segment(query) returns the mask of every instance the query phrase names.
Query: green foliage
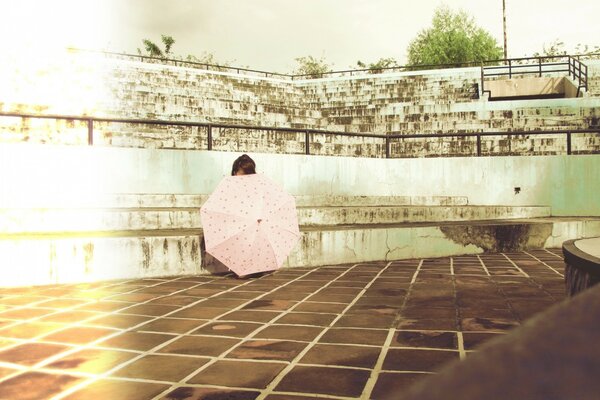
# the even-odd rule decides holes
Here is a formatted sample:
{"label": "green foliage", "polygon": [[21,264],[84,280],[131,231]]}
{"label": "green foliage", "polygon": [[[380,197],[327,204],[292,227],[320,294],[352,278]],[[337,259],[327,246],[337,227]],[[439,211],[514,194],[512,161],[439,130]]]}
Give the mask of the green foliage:
{"label": "green foliage", "polygon": [[175,42],[174,38],[171,36],[161,35],[161,39],[165,47],[165,51],[164,52],[165,56],[167,56],[171,54],[171,49],[173,45]]}
{"label": "green foliage", "polygon": [[138,48],[138,54],[153,57],[168,59],[206,64],[217,65],[225,67],[229,66],[231,62],[217,61],[215,57],[212,53],[204,52],[199,56],[188,54],[186,57],[177,55],[172,52],[172,48],[176,40],[171,36],[165,35],[161,35],[161,41],[164,47],[164,50],[157,44],[148,39],[143,39],[145,54]]}
{"label": "green foliage", "polygon": [[373,63],[367,64],[361,61],[357,61],[357,66],[361,69],[369,69],[369,73],[375,74],[380,73],[386,68],[398,67],[399,65],[395,59],[391,58],[380,58],[379,60]]}
{"label": "green foliage", "polygon": [[208,52],[204,52],[198,56],[189,54],[185,57],[175,57],[180,60],[197,63],[205,64],[216,65],[224,67],[229,67],[236,60],[228,61],[220,61],[215,58],[214,54]]}
{"label": "green foliage", "polygon": [[319,59],[312,56],[306,56],[304,57],[300,57],[295,59],[297,66],[293,74],[302,75],[309,75],[309,78],[320,78],[323,74],[331,71],[331,66],[326,62],[324,56]]}
{"label": "green foliage", "polygon": [[410,43],[408,49],[408,65],[430,64],[434,65],[447,64],[456,64],[470,62],[478,62],[488,60],[494,60],[503,58],[503,51],[496,39],[491,36],[488,32],[476,25],[474,19],[464,11],[454,12],[444,5],[437,8],[434,14],[431,27],[423,30]]}
{"label": "green foliage", "polygon": [[[163,58],[164,56],[163,52],[159,46],[153,42],[147,39],[143,39],[143,42],[146,53],[147,56],[154,57],[158,57]],[[141,54],[141,52],[139,48],[138,49],[138,53]]]}
{"label": "green foliage", "polygon": [[[148,39],[143,39],[144,48],[146,52],[146,56],[162,58],[169,58],[171,55],[171,49],[174,43],[175,43],[175,39],[171,36],[161,35],[161,40],[164,46],[164,52],[159,45],[155,43]],[[142,51],[138,48],[138,54],[142,55]]]}

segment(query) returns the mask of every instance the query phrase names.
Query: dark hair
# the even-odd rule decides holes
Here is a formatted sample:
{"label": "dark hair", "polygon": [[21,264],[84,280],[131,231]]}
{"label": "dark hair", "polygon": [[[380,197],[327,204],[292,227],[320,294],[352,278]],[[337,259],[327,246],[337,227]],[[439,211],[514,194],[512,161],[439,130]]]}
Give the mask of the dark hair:
{"label": "dark hair", "polygon": [[255,171],[256,165],[255,163],[248,155],[244,154],[237,158],[234,162],[232,166],[232,171],[231,175],[234,176],[238,171],[242,170],[246,175],[250,174],[254,174],[257,172]]}

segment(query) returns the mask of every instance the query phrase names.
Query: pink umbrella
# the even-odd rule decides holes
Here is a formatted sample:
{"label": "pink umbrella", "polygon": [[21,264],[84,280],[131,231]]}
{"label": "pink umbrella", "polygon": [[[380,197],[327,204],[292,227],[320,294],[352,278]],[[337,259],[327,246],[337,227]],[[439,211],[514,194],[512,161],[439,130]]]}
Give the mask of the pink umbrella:
{"label": "pink umbrella", "polygon": [[201,216],[205,237],[206,251],[219,260],[239,276],[279,269],[300,237],[294,197],[284,192],[282,188],[261,174],[246,175],[225,177],[219,184],[213,193],[201,208]]}

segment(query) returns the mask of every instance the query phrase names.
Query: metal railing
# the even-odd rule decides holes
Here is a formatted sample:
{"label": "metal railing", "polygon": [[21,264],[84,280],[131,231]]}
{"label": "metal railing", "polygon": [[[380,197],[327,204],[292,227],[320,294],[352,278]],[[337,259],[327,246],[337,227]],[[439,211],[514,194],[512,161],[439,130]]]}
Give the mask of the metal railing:
{"label": "metal railing", "polygon": [[303,134],[305,150],[304,154],[311,155],[311,147],[312,137],[316,135],[352,137],[358,137],[368,139],[379,139],[383,148],[382,158],[402,158],[391,156],[390,148],[393,140],[422,140],[430,138],[445,138],[449,137],[466,138],[476,138],[476,153],[471,156],[482,156],[482,137],[501,136],[509,138],[516,136],[565,135],[566,143],[566,154],[572,154],[572,135],[586,133],[600,136],[600,128],[560,130],[516,131],[505,132],[501,131],[491,132],[457,133],[423,134],[401,134],[392,132],[388,134],[354,133],[301,128],[272,127],[187,121],[176,121],[119,118],[110,118],[87,116],[47,115],[0,112],[0,117],[34,118],[73,121],[81,121],[87,123],[87,145],[94,145],[94,123],[114,123],[168,126],[182,126],[202,128],[206,131],[207,145],[206,150],[213,150],[213,129],[236,129],[254,131],[270,131]]}
{"label": "metal railing", "polygon": [[102,51],[86,50],[71,48],[70,51],[97,53],[123,59],[128,59],[146,62],[155,63],[169,64],[177,66],[185,66],[212,71],[226,72],[268,77],[274,77],[293,80],[306,79],[312,79],[339,76],[354,76],[364,74],[377,74],[387,72],[416,71],[430,69],[471,67],[477,67],[489,65],[512,64],[516,65],[524,60],[562,58],[569,57],[578,60],[588,57],[600,57],[600,53],[596,53],[556,56],[530,57],[507,59],[500,59],[443,64],[430,64],[408,65],[388,67],[339,70],[313,74],[291,74],[272,72],[241,67],[236,67],[198,62],[179,59],[173,59],[131,54]]}
{"label": "metal railing", "polygon": [[[559,56],[550,56],[528,57],[498,60],[506,65],[485,66],[481,63],[481,94],[487,93],[491,94],[490,90],[485,90],[485,79],[491,77],[504,76],[508,76],[509,79],[516,75],[529,75],[534,74],[540,77],[545,73],[566,73],[578,82],[577,96],[579,96],[582,87],[587,91],[587,66],[580,61],[580,56],[561,55]],[[558,62],[548,62],[545,60],[558,60]]]}

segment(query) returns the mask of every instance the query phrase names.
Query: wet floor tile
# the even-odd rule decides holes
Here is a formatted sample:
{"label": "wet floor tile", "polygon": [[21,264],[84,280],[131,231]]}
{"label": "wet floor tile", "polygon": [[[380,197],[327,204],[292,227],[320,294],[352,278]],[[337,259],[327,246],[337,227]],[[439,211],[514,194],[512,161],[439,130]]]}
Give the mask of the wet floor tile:
{"label": "wet floor tile", "polygon": [[31,319],[57,312],[53,309],[39,308],[19,308],[17,309],[10,309],[1,313],[0,314],[0,319],[21,320]]}
{"label": "wet floor tile", "polygon": [[290,308],[297,303],[293,301],[283,300],[256,300],[251,302],[242,308],[244,310],[261,310],[282,311],[286,310]]}
{"label": "wet floor tile", "polygon": [[373,368],[379,356],[381,349],[377,347],[356,346],[344,345],[337,345],[317,344],[310,349],[298,363],[306,364],[332,365],[354,367],[369,368]]}
{"label": "wet floor tile", "polygon": [[57,369],[67,371],[91,373],[96,374],[107,372],[118,365],[139,355],[135,353],[111,350],[84,349],[76,352],[45,365],[46,368]]}
{"label": "wet floor tile", "polygon": [[118,331],[104,328],[86,327],[73,327],[71,328],[67,328],[54,333],[51,333],[43,337],[43,340],[59,342],[70,344],[86,344],[97,340],[103,337],[115,334]]}
{"label": "wet floor tile", "polygon": [[135,329],[138,331],[165,332],[163,333],[182,334],[191,331],[208,321],[203,320],[191,319],[162,318],[160,318],[162,319],[155,320],[139,326]]}
{"label": "wet floor tile", "polygon": [[331,313],[336,314],[343,311],[348,305],[343,304],[329,303],[311,302],[303,302],[294,308],[294,312],[302,312],[325,313]]}
{"label": "wet floor tile", "polygon": [[366,314],[356,314],[346,315],[337,320],[333,326],[337,328],[347,327],[358,328],[389,328],[394,323],[395,315],[374,315],[371,313]]}
{"label": "wet floor tile", "polygon": [[70,311],[65,311],[43,316],[38,321],[47,322],[72,323],[76,323],[91,319],[95,317],[99,317],[101,314],[97,312],[88,311],[80,310],[74,310]]}
{"label": "wet floor tile", "polygon": [[73,386],[84,379],[62,374],[51,374],[35,372],[26,372],[4,381],[0,382],[0,393],[4,399],[21,399],[26,400],[45,399],[50,398]]}
{"label": "wet floor tile", "polygon": [[55,323],[33,322],[23,322],[25,323],[20,323],[0,329],[0,337],[6,338],[32,339],[37,337],[41,337],[55,331],[58,331],[64,328],[64,324]]}
{"label": "wet floor tile", "polygon": [[465,350],[473,350],[484,343],[490,340],[498,338],[504,336],[500,333],[489,333],[469,332],[465,332],[461,335],[463,335],[463,341]]}
{"label": "wet floor tile", "polygon": [[240,337],[242,338],[264,325],[255,323],[233,322],[215,322],[204,326],[192,332],[192,334],[226,336]]}
{"label": "wet floor tile", "polygon": [[228,358],[264,360],[291,361],[307,346],[307,343],[278,340],[265,339],[261,340],[251,340],[244,342],[227,355]]}
{"label": "wet floor tile", "polygon": [[365,370],[304,366],[295,366],[274,389],[278,391],[282,391],[331,395],[353,397],[359,397],[361,394],[370,375],[370,372]]}
{"label": "wet floor tile", "polygon": [[377,346],[382,346],[386,339],[388,333],[387,330],[361,329],[345,328],[331,328],[320,338],[320,342],[325,343],[356,344],[372,345]]}
{"label": "wet floor tile", "polygon": [[431,374],[415,373],[403,373],[381,372],[379,375],[370,398],[374,400],[394,400],[399,398],[400,394],[407,391],[410,386],[422,379],[427,378]]}
{"label": "wet floor tile", "polygon": [[398,349],[390,349],[385,357],[383,365],[383,370],[402,371],[416,371],[431,372],[439,370],[446,363],[459,359],[459,352],[440,350],[420,350]]}
{"label": "wet floor tile", "polygon": [[319,327],[299,326],[273,325],[266,328],[254,335],[254,338],[275,339],[306,341],[311,341],[321,333],[323,329]]}
{"label": "wet floor tile", "polygon": [[158,395],[169,387],[168,385],[156,383],[122,381],[105,379],[96,381],[66,397],[64,399],[73,400],[106,399],[115,400],[144,400],[151,399]]}
{"label": "wet floor tile", "polygon": [[77,307],[77,310],[85,310],[103,312],[110,312],[119,310],[127,307],[131,305],[130,303],[126,303],[113,301],[96,301],[88,303],[81,306]]}
{"label": "wet floor tile", "polygon": [[300,312],[292,312],[285,315],[281,318],[277,320],[277,324],[295,324],[304,325],[325,326],[329,326],[333,320],[337,317],[337,314],[312,313]]}
{"label": "wet floor tile", "polygon": [[413,347],[449,349],[457,349],[458,347],[456,333],[452,332],[426,331],[398,331],[394,337],[390,345],[392,347]]}
{"label": "wet floor tile", "polygon": [[507,331],[514,328],[520,324],[515,320],[511,320],[496,318],[472,317],[474,318],[463,318],[461,322],[461,327],[463,331],[479,331],[502,332]]}
{"label": "wet floor tile", "polygon": [[97,346],[140,351],[147,351],[177,336],[173,335],[141,332],[125,332],[97,344],[99,345]]}
{"label": "wet floor tile", "polygon": [[401,330],[432,330],[451,331],[457,329],[457,323],[455,319],[430,318],[426,319],[422,318],[414,319],[416,318],[401,318],[397,324],[397,328]]}
{"label": "wet floor tile", "polygon": [[49,357],[62,352],[70,348],[69,346],[44,343],[26,343],[1,351],[0,352],[0,361],[23,365],[26,366],[32,366],[44,360]]}
{"label": "wet floor tile", "polygon": [[260,311],[242,310],[229,312],[218,318],[219,320],[232,321],[264,322],[268,322],[272,320],[281,314],[281,312],[275,311]]}
{"label": "wet floor tile", "polygon": [[177,382],[188,376],[208,362],[209,358],[182,356],[164,355],[147,355],[139,359],[114,372],[111,376],[163,381]]}
{"label": "wet floor tile", "polygon": [[206,400],[210,399],[219,400],[255,400],[261,393],[257,391],[245,390],[206,388],[182,386],[168,393],[163,397],[161,397],[161,400]]}
{"label": "wet floor tile", "polygon": [[207,384],[221,386],[251,388],[261,389],[266,387],[286,365],[282,363],[255,362],[222,360],[215,363],[207,367],[187,381],[187,383],[202,384]]}
{"label": "wet floor tile", "polygon": [[140,305],[135,305],[119,311],[119,313],[140,315],[149,316],[163,316],[180,308],[178,306],[174,306],[155,304],[142,304]]}
{"label": "wet floor tile", "polygon": [[[0,396],[16,400],[53,397],[77,383],[82,386],[65,398],[150,399],[256,399],[269,382],[278,381],[267,400],[303,400],[328,397],[361,398],[372,369],[383,351],[383,369],[376,377],[370,399],[394,399],[410,385],[436,372],[446,363],[459,359],[459,343],[463,344],[468,357],[476,353],[482,344],[501,336],[528,318],[565,298],[563,278],[545,264],[564,272],[561,258],[543,263],[524,253],[506,254],[530,276],[524,276],[502,255],[453,257],[454,276],[450,269],[450,258],[392,262],[382,273],[386,263],[365,263],[354,266],[332,266],[284,270],[249,280],[207,276],[144,279],[24,288],[0,288]],[[78,374],[110,374],[95,382],[69,375]],[[52,373],[17,371],[36,365]],[[391,328],[395,329],[389,346],[382,349]],[[188,377],[197,382],[172,387]],[[544,251],[538,257],[556,257]],[[94,343],[94,348],[73,348]],[[286,365],[298,361],[288,373]]]}
{"label": "wet floor tile", "polygon": [[164,347],[160,349],[160,353],[167,353],[188,355],[209,356],[217,356],[239,343],[239,339],[235,339],[206,336],[184,336]]}
{"label": "wet floor tile", "polygon": [[108,328],[127,329],[139,325],[152,319],[152,317],[136,315],[114,314],[113,315],[103,316],[86,321],[86,325],[91,325],[104,327]]}
{"label": "wet floor tile", "polygon": [[302,396],[302,395],[279,394],[278,394],[271,394],[266,397],[265,400],[315,400],[322,399],[322,397],[319,397],[307,395]]}
{"label": "wet floor tile", "polygon": [[0,379],[1,379],[7,376],[15,373],[19,371],[16,369],[11,368],[7,367],[0,367]]}
{"label": "wet floor tile", "polygon": [[176,312],[171,314],[168,316],[175,318],[180,318],[203,319],[211,319],[226,313],[230,310],[226,308],[219,308],[205,307],[201,305],[195,305]]}

